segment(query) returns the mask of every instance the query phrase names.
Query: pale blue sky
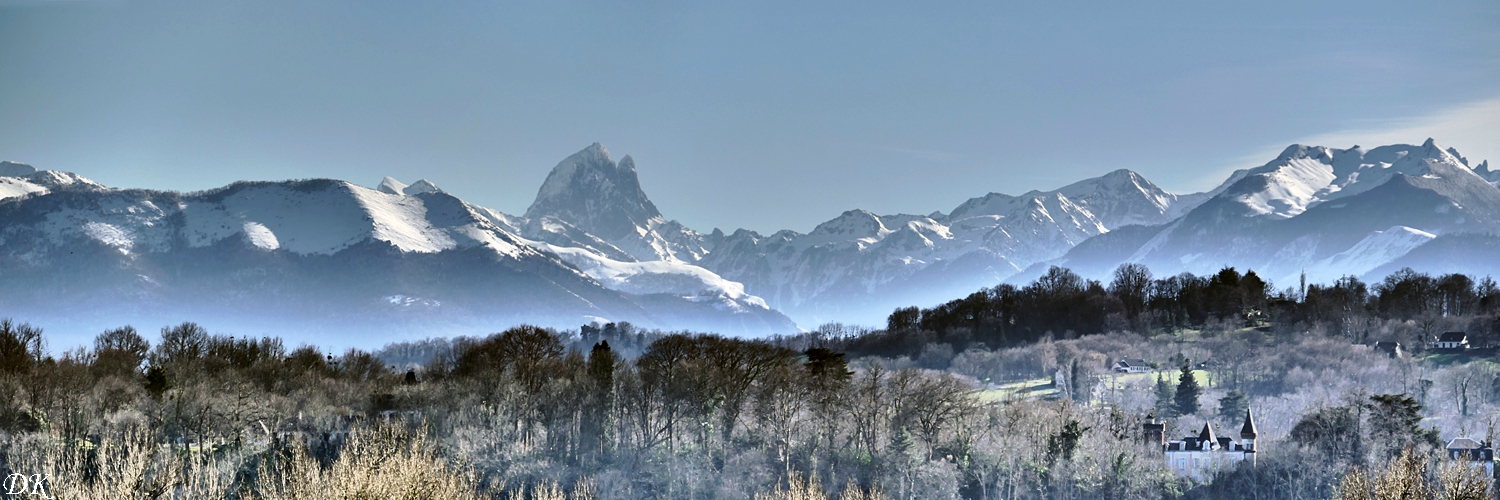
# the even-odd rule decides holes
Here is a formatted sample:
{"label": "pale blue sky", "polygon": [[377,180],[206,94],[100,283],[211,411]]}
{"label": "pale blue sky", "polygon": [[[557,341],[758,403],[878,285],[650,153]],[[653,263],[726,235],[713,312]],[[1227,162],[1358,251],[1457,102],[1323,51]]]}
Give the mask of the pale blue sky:
{"label": "pale blue sky", "polygon": [[1429,135],[1475,159],[1500,160],[1500,2],[1160,2],[738,2],[61,2],[0,0],[0,157],[83,174],[112,186],[196,190],[244,179],[335,177],[373,186],[385,174],[409,182],[423,177],[466,199],[510,213],[521,214],[554,163],[595,141],[636,158],[644,188],[666,214],[696,228],[806,229],[847,209],[916,213],[951,209],[969,196],[1058,186],[1118,168],[1133,168],[1168,189],[1182,192],[1212,188],[1231,169],[1261,163],[1290,142],[1309,140],[1420,142]]}

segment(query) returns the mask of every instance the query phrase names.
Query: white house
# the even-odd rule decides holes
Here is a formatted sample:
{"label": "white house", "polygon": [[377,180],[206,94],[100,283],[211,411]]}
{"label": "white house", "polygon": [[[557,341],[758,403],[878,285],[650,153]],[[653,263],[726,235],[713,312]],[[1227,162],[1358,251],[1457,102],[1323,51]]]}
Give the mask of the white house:
{"label": "white house", "polygon": [[1149,363],[1146,360],[1138,358],[1126,358],[1118,361],[1113,365],[1112,369],[1117,372],[1126,373],[1144,373],[1150,371]]}
{"label": "white house", "polygon": [[1434,349],[1453,349],[1460,350],[1467,349],[1469,345],[1465,332],[1446,332],[1441,335],[1432,345]]}
{"label": "white house", "polygon": [[1215,468],[1231,466],[1247,461],[1254,466],[1256,449],[1255,443],[1257,434],[1251,411],[1247,411],[1238,442],[1230,437],[1217,437],[1209,424],[1205,423],[1198,435],[1191,435],[1177,441],[1163,442],[1164,423],[1158,423],[1151,416],[1143,426],[1147,441],[1162,448],[1167,466],[1177,475],[1190,477],[1197,481],[1204,481]]}
{"label": "white house", "polygon": [[1450,459],[1467,461],[1477,467],[1483,467],[1487,478],[1495,478],[1494,452],[1491,443],[1487,441],[1479,441],[1468,438],[1457,438],[1448,442],[1445,447]]}

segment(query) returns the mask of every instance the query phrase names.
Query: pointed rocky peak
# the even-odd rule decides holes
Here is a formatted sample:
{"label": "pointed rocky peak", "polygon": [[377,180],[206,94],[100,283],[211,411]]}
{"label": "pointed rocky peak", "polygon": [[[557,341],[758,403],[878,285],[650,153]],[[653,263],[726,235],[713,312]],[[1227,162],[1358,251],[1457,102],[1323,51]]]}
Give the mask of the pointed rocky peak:
{"label": "pointed rocky peak", "polygon": [[37,169],[27,164],[8,161],[0,161],[0,176],[7,177],[26,177],[36,173]]}
{"label": "pointed rocky peak", "polygon": [[1462,159],[1453,148],[1447,148],[1446,150],[1435,143],[1434,139],[1429,138],[1422,144],[1422,152],[1424,158],[1437,160],[1466,166],[1466,161]]}
{"label": "pointed rocky peak", "polygon": [[1462,156],[1455,148],[1449,146],[1446,150],[1449,154],[1458,160],[1462,165],[1466,166],[1470,166],[1469,162],[1467,158]]}
{"label": "pointed rocky peak", "polygon": [[1490,170],[1487,160],[1482,162],[1477,166],[1473,170],[1475,173],[1488,181],[1492,183],[1500,182],[1500,170],[1494,171]]}
{"label": "pointed rocky peak", "polygon": [[609,240],[614,240],[650,227],[650,220],[662,217],[656,206],[649,200],[639,184],[634,160],[628,155],[617,164],[602,145],[595,143],[568,157],[554,167],[541,187],[535,200],[525,213],[527,218],[551,216],[564,220],[586,231]]}

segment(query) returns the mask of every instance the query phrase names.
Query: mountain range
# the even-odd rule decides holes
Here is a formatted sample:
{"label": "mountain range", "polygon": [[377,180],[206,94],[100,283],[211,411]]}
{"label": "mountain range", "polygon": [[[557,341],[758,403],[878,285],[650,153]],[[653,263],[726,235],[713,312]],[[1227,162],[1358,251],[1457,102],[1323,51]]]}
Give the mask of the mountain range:
{"label": "mountain range", "polygon": [[510,215],[460,200],[424,179],[408,185],[387,176],[372,189],[336,179],[242,183],[195,193],[109,188],[75,174],[0,162],[0,314],[38,323],[85,340],[103,328],[130,322],[147,325],[208,318],[251,334],[328,335],[350,345],[443,334],[473,334],[524,322],[565,327],[591,322],[627,321],[646,328],[685,329],[751,336],[792,332],[827,322],[878,324],[897,306],[933,304],[1006,281],[1025,284],[1053,265],[1068,267],[1089,278],[1104,279],[1122,262],[1142,262],[1158,275],[1213,272],[1224,266],[1252,269],[1283,287],[1303,278],[1322,282],[1345,275],[1372,277],[1406,266],[1434,272],[1500,273],[1500,175],[1428,140],[1425,144],[1342,149],[1294,145],[1263,166],[1235,172],[1214,191],[1170,194],[1132,170],[1118,170],[1056,189],[1013,195],[990,193],[926,215],[879,215],[863,210],[849,210],[803,234],[788,229],[765,235],[749,230],[698,232],[664,216],[645,194],[630,155],[617,161],[597,142],[555,165],[523,216]]}

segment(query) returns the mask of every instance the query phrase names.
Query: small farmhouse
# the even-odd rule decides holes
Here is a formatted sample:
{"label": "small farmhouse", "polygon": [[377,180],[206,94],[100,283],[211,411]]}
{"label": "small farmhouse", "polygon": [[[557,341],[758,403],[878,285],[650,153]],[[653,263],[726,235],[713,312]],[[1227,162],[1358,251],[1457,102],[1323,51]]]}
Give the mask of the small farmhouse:
{"label": "small farmhouse", "polygon": [[1402,346],[1400,342],[1388,341],[1381,341],[1374,344],[1374,350],[1378,353],[1385,355],[1390,358],[1398,358],[1402,357]]}
{"label": "small farmhouse", "polygon": [[1445,332],[1434,341],[1432,346],[1434,349],[1457,350],[1467,349],[1470,346],[1465,332]]}

